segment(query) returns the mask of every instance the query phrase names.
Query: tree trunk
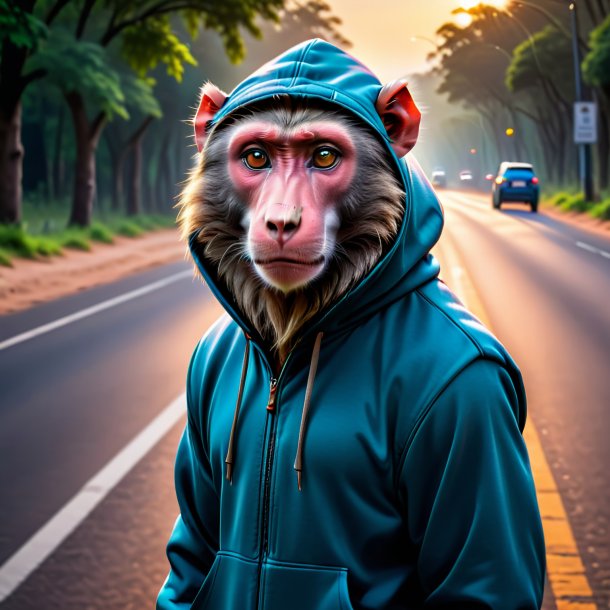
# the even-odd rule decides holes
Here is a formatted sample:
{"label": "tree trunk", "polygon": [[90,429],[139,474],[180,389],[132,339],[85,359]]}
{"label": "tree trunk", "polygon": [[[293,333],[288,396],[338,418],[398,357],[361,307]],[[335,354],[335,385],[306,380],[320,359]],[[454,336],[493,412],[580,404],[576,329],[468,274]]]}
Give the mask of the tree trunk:
{"label": "tree trunk", "polygon": [[551,181],[554,182],[556,178],[559,178],[560,171],[557,166],[557,151],[554,144],[553,135],[546,121],[542,121],[538,124],[544,144],[544,156],[548,174]]}
{"label": "tree trunk", "polygon": [[142,164],[142,142],[145,131],[153,120],[153,116],[148,116],[142,123],[129,140],[129,146],[132,151],[132,162],[127,209],[127,214],[131,216],[139,214],[142,210],[141,201],[141,186]]}
{"label": "tree trunk", "polygon": [[492,109],[490,112],[488,112],[479,107],[479,111],[484,118],[488,126],[488,131],[491,135],[495,150],[494,170],[496,169],[501,161],[506,159],[503,148],[503,142],[498,132],[497,120]]}
{"label": "tree trunk", "polygon": [[168,130],[162,140],[161,146],[159,150],[159,157],[157,169],[157,179],[156,196],[159,202],[159,206],[164,212],[167,208],[167,201],[171,197],[170,193],[171,189],[170,162],[169,156],[170,134]]}
{"label": "tree trunk", "polygon": [[61,199],[63,195],[64,176],[65,170],[64,162],[62,154],[63,136],[65,117],[65,109],[63,105],[61,105],[59,114],[54,146],[52,166],[52,174],[53,196],[56,199]]}
{"label": "tree trunk", "polygon": [[113,212],[119,212],[122,207],[124,188],[124,162],[128,151],[117,132],[109,126],[105,133],[105,140],[111,161],[112,177],[111,208]]}
{"label": "tree trunk", "polygon": [[131,171],[129,185],[129,192],[127,206],[127,212],[128,216],[134,216],[141,213],[141,158],[142,154],[141,145],[141,138],[138,138],[132,145]]}
{"label": "tree trunk", "polygon": [[122,150],[113,160],[112,168],[113,174],[112,206],[112,210],[116,212],[120,211],[122,207],[124,191],[124,164],[126,157],[126,150]]}
{"label": "tree trunk", "polygon": [[95,155],[100,136],[105,122],[105,115],[100,115],[90,124],[87,118],[84,101],[81,95],[75,92],[71,92],[65,95],[71,111],[75,131],[76,153],[74,184],[72,207],[69,224],[84,227],[91,225],[92,214],[96,188],[96,176]]}
{"label": "tree trunk", "polygon": [[608,189],[609,185],[609,165],[610,161],[609,150],[609,138],[608,134],[610,126],[606,115],[603,112],[600,116],[600,125],[598,147],[598,180],[600,192]]}
{"label": "tree trunk", "polygon": [[8,116],[1,112],[0,113],[0,223],[16,223],[21,222],[22,172],[24,151],[21,142],[21,103],[18,102],[13,112]]}
{"label": "tree trunk", "polygon": [[610,143],[610,121],[606,110],[610,109],[610,86],[606,86],[599,94],[597,90],[593,92],[599,108],[598,116],[599,118],[597,151],[598,153],[598,173],[599,187],[600,191],[604,191],[608,189],[609,185]]}

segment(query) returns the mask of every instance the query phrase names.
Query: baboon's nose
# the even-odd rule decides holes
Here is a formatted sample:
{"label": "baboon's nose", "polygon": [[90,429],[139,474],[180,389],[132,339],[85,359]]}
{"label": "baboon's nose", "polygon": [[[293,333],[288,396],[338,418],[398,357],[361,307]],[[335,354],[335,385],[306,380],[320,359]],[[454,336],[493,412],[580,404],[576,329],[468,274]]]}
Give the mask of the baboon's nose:
{"label": "baboon's nose", "polygon": [[298,230],[301,224],[302,208],[299,206],[290,206],[282,204],[272,204],[269,208],[265,216],[265,223],[266,229],[270,237],[281,244],[289,240]]}

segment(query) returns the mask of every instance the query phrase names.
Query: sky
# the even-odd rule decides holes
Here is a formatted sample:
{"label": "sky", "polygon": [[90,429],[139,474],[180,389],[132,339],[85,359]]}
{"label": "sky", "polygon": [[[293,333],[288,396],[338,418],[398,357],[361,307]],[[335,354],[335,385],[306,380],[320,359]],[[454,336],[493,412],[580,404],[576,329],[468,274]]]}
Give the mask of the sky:
{"label": "sky", "polygon": [[434,50],[433,43],[422,39],[411,41],[412,36],[435,39],[435,31],[444,23],[455,18],[451,14],[452,10],[465,4],[459,0],[327,0],[334,13],[344,21],[339,31],[352,42],[351,53],[366,65],[384,82],[390,81],[415,72],[427,71],[430,67],[426,62],[426,55]]}

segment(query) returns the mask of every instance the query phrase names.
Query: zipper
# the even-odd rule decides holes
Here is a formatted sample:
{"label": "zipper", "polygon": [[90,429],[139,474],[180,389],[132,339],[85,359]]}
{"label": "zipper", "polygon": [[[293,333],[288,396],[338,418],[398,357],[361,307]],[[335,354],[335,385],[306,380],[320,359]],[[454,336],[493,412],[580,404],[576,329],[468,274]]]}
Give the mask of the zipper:
{"label": "zipper", "polygon": [[267,414],[266,429],[270,428],[266,449],[266,453],[261,514],[261,531],[259,547],[258,574],[256,596],[256,610],[260,610],[262,603],[262,566],[269,549],[269,540],[271,481],[275,451],[277,420],[275,416],[277,409],[277,392],[285,371],[289,362],[292,358],[293,352],[289,353],[276,377],[273,373],[273,369],[269,364],[270,360],[264,351],[260,350],[270,375],[269,388],[269,394],[266,408]]}
{"label": "zipper", "polygon": [[262,578],[262,566],[264,559],[268,552],[269,521],[271,486],[271,479],[275,450],[275,444],[277,420],[274,416],[276,412],[276,406],[278,383],[278,379],[271,377],[270,382],[268,402],[266,408],[268,421],[271,420],[271,431],[268,439],[265,465],[263,489],[263,495],[261,517],[261,530],[259,552],[257,589],[256,598],[256,608],[260,608],[261,604]]}
{"label": "zipper", "polygon": [[273,413],[275,412],[275,408],[277,388],[277,379],[271,377],[270,384],[269,397],[266,409],[268,412]]}

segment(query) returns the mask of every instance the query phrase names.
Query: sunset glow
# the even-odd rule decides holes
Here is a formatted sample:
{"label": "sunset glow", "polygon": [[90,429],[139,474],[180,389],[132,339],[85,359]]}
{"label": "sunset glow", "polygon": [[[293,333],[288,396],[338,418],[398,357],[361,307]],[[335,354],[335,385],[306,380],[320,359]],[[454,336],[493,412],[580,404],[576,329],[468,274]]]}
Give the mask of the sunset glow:
{"label": "sunset glow", "polygon": [[459,3],[459,7],[467,10],[475,7],[479,5],[479,4],[483,4],[488,6],[492,6],[500,9],[504,9],[510,4],[510,0],[486,0],[484,3],[479,0],[463,0]]}
{"label": "sunset glow", "polygon": [[459,27],[464,28],[468,27],[472,23],[473,19],[469,13],[465,12],[460,12],[455,15],[455,22]]}

